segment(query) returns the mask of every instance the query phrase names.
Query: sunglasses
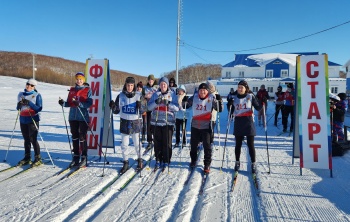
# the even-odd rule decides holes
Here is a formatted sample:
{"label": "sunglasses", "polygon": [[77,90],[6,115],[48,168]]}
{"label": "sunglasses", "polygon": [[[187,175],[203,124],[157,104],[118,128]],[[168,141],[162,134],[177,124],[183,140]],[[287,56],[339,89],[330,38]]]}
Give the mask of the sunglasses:
{"label": "sunglasses", "polygon": [[27,83],[25,84],[28,86],[34,87],[36,85],[34,85]]}

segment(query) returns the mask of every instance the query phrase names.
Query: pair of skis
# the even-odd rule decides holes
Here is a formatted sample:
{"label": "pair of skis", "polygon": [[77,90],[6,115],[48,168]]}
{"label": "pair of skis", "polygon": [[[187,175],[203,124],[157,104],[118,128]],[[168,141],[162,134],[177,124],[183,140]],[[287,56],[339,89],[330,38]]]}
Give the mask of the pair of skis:
{"label": "pair of skis", "polygon": [[37,165],[26,164],[28,165],[20,165],[18,164],[4,169],[0,171],[0,173],[3,172],[4,172],[15,169],[22,167],[23,167],[22,170],[4,179],[0,181],[1,182],[5,181],[22,174],[27,172],[44,164],[46,164],[50,162],[50,160],[46,160],[45,162],[44,160],[42,164],[35,166]]}
{"label": "pair of skis", "polygon": [[[251,174],[254,188],[255,188],[257,195],[258,197],[259,195],[259,186],[258,182],[257,173],[253,173],[253,171]],[[239,173],[239,171],[234,170],[233,173],[233,177],[232,181],[231,188],[230,192],[233,192],[236,185]]]}

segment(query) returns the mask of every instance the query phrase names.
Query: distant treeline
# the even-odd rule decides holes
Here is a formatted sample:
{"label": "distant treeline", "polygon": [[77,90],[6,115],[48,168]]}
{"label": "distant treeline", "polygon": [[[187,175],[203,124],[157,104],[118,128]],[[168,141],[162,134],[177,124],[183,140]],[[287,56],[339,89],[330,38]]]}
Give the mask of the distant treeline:
{"label": "distant treeline", "polygon": [[[37,54],[34,54],[35,60],[35,77],[38,81],[64,85],[74,85],[74,76],[76,72],[83,71],[85,70],[85,63],[65,59],[61,58]],[[0,75],[7,76],[12,76],[27,79],[33,77],[33,57],[32,53],[24,52],[14,52],[0,51]],[[221,77],[221,65],[194,64],[180,69],[179,72],[179,81],[181,84],[190,83],[196,83],[207,80],[209,78],[215,79]],[[121,71],[114,70],[110,70],[112,84],[114,89],[121,88],[123,85],[126,77],[131,76],[135,78],[136,82],[142,81],[145,85],[147,80],[147,76],[142,76]],[[163,76],[167,76],[169,78],[176,76],[176,70],[163,73]]]}

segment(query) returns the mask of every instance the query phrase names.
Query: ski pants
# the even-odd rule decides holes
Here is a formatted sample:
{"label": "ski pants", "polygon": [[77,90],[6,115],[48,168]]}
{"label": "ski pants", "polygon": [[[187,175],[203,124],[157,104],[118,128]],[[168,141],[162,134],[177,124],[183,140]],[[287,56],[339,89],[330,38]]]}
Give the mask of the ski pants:
{"label": "ski pants", "polygon": [[153,125],[152,127],[150,123],[151,119],[151,113],[152,113],[151,111],[147,111],[146,114],[147,118],[146,116],[147,124],[147,142],[150,143],[153,141],[152,135],[153,133],[152,134],[153,129]]}
{"label": "ski pants", "polygon": [[[184,122],[183,119],[176,119],[176,129],[175,133],[176,139],[176,144],[180,143],[180,131],[182,134],[182,140],[183,142],[181,143],[186,143],[186,130],[187,120],[186,118]],[[184,127],[184,132],[182,132],[183,128]],[[184,126],[183,125],[184,123]]]}
{"label": "ski pants", "polygon": [[344,122],[337,121],[333,121],[333,141],[344,141],[344,134],[343,130],[344,126]]}
{"label": "ski pants", "polygon": [[285,105],[283,110],[282,113],[282,119],[283,129],[287,129],[288,121],[289,113],[291,117],[290,130],[291,131],[293,130],[294,118],[294,106],[287,106]]}
{"label": "ski pants", "polygon": [[172,156],[172,137],[174,128],[173,125],[167,125],[165,126],[152,126],[154,131],[154,148],[156,160],[165,163],[169,163],[170,165],[170,161]]}
{"label": "ski pants", "polygon": [[[254,136],[246,136],[247,140],[247,144],[249,153],[251,160],[252,163],[256,162],[256,157],[254,143]],[[244,138],[244,136],[235,136],[236,143],[235,150],[235,155],[236,161],[239,161],[240,159],[242,143]]]}
{"label": "ski pants", "polygon": [[204,165],[206,166],[210,166],[212,159],[212,150],[210,142],[212,133],[212,129],[199,129],[192,127],[191,128],[191,152],[190,150],[191,161],[197,161],[197,155],[198,145],[202,140],[204,151]]}
{"label": "ski pants", "polygon": [[[276,104],[275,109],[275,118],[274,125],[278,126],[277,125],[277,122],[279,113],[281,109],[282,109],[284,105],[282,104]],[[283,113],[283,111],[280,112]]]}
{"label": "ski pants", "polygon": [[30,156],[31,149],[31,145],[33,145],[35,156],[40,155],[40,148],[39,144],[37,140],[38,130],[36,127],[37,126],[39,129],[39,122],[36,122],[36,126],[35,125],[34,123],[22,124],[21,122],[20,126],[22,134],[24,140],[25,156]]}
{"label": "ski pants", "polygon": [[[126,153],[127,152],[125,152],[129,145],[129,137],[130,135],[121,133],[121,147],[123,159],[124,161],[127,160],[128,160]],[[139,159],[141,156],[139,148],[140,148],[139,143],[139,137],[140,133],[133,133],[131,135],[136,153],[137,153]]]}
{"label": "ski pants", "polygon": [[[86,136],[88,128],[88,123],[87,123],[84,121],[69,121],[71,132],[72,136],[73,150],[75,156],[80,156],[80,152],[82,156],[87,156],[87,145]],[[96,143],[99,141],[93,141]]]}

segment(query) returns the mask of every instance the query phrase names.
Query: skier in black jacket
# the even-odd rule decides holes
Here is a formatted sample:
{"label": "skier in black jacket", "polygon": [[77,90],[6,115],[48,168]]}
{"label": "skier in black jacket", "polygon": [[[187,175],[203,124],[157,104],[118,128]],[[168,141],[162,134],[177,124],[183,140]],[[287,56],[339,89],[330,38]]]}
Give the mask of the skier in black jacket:
{"label": "skier in black jacket", "polygon": [[235,150],[236,162],[235,166],[235,170],[238,171],[240,167],[240,160],[241,148],[244,137],[246,136],[248,149],[251,159],[251,168],[253,173],[257,172],[256,171],[256,158],[254,144],[254,136],[256,135],[256,131],[254,121],[254,115],[253,106],[257,111],[261,110],[264,104],[263,102],[260,106],[254,94],[249,90],[249,87],[246,81],[243,80],[238,83],[237,92],[229,102],[228,106],[232,106],[234,118],[234,132],[236,143]]}

